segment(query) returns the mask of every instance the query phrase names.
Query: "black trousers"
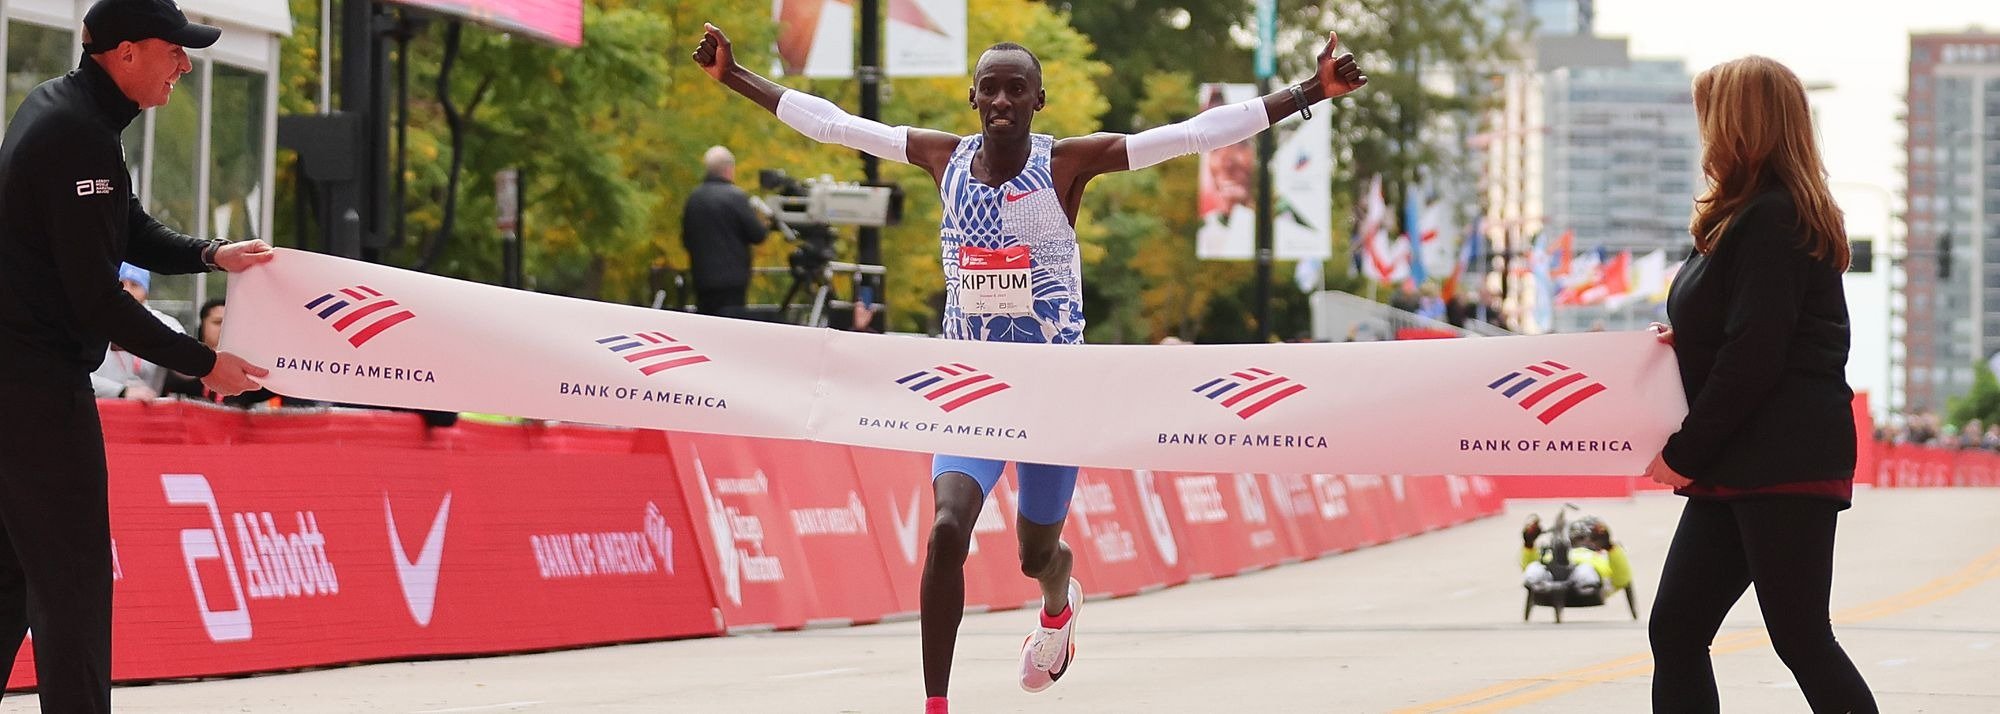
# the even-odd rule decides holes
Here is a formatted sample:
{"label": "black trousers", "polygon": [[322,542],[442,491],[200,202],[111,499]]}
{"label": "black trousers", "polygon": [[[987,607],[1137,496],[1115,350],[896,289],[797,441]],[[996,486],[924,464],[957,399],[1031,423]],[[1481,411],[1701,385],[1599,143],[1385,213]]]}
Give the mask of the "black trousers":
{"label": "black trousers", "polygon": [[1766,628],[1778,655],[1793,674],[1814,712],[1877,712],[1876,705],[1865,681],[1832,635],[1829,606],[1838,501],[1800,497],[1771,497],[1728,501],[1689,499],[1673,538],[1655,598],[1649,629],[1655,668],[1652,684],[1653,711],[1660,713],[1719,712],[1720,704],[1709,648],[1725,616],[1750,585],[1754,584]]}
{"label": "black trousers", "polygon": [[43,713],[110,713],[112,578],[105,451],[95,401],[87,385],[72,378],[48,383],[1,382],[0,426],[0,650],[6,654],[0,669],[2,691],[26,632],[32,626],[37,683]]}
{"label": "black trousers", "polygon": [[696,290],[696,302],[697,312],[701,314],[738,318],[744,317],[746,313],[747,295],[747,285],[727,288],[705,288]]}

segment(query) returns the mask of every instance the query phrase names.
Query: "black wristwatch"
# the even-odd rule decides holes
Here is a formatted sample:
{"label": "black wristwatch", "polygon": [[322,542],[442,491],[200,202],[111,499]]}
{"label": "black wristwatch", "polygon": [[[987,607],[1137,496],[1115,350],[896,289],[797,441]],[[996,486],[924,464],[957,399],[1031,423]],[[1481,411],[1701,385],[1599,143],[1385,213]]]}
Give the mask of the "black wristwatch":
{"label": "black wristwatch", "polygon": [[1303,90],[1298,85],[1291,85],[1288,88],[1300,113],[1302,120],[1309,120],[1312,116]]}
{"label": "black wristwatch", "polygon": [[216,257],[220,250],[227,242],[218,240],[211,240],[206,247],[202,248],[201,259],[204,265],[210,270],[221,270],[220,266],[216,263]]}

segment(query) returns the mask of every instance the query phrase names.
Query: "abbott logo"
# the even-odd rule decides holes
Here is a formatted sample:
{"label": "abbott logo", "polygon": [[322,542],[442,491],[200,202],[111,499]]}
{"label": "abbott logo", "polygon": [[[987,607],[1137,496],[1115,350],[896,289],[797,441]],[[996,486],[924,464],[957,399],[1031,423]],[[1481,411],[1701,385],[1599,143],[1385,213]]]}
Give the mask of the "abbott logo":
{"label": "abbott logo", "polygon": [[1547,360],[1521,368],[1491,383],[1486,386],[1531,413],[1544,424],[1549,424],[1582,402],[1606,390],[1605,386],[1591,379],[1585,374],[1553,360]]}
{"label": "abbott logo", "polygon": [[[380,292],[364,284],[327,293],[302,306],[322,320],[330,320],[330,327],[348,338],[351,345],[358,348],[390,328],[415,317],[413,313],[401,307],[396,301],[386,297]],[[368,319],[384,312],[388,313],[376,319]]]}
{"label": "abbott logo", "polygon": [[1307,389],[1304,385],[1264,369],[1252,367],[1204,382],[1191,391],[1230,410],[1242,419],[1247,420],[1264,410]]}
{"label": "abbott logo", "polygon": [[[248,640],[252,635],[252,624],[244,591],[228,546],[227,536],[213,490],[204,476],[197,474],[162,474],[161,481],[167,503],[173,506],[199,506],[205,509],[211,522],[208,528],[183,529],[180,533],[181,547],[190,582],[205,630],[213,642],[228,642]],[[198,570],[198,563],[204,560],[221,560],[229,581],[229,590],[235,601],[230,609],[218,609],[210,606]]]}
{"label": "abbott logo", "polygon": [[407,556],[388,495],[385,491],[384,502],[389,541],[400,586],[410,613],[417,624],[427,627],[433,615],[445,533],[452,493],[446,493],[423,543],[418,557],[413,561]]}

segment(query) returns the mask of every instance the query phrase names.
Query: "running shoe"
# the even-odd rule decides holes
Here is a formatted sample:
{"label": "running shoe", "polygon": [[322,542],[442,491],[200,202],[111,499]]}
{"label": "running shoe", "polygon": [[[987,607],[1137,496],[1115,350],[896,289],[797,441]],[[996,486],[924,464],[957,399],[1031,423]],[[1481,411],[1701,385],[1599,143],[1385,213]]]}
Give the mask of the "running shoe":
{"label": "running shoe", "polygon": [[1068,605],[1062,614],[1052,618],[1046,615],[1045,607],[1036,611],[1041,621],[1023,644],[1021,671],[1021,686],[1028,692],[1039,692],[1048,688],[1065,674],[1075,652],[1074,634],[1077,616],[1084,598],[1079,581],[1071,578],[1068,588]]}

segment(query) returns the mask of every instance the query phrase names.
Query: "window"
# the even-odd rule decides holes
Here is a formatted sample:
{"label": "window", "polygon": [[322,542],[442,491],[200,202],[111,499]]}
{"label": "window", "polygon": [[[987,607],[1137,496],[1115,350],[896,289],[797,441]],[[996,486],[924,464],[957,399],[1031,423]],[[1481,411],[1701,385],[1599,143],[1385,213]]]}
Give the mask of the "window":
{"label": "window", "polygon": [[73,68],[72,63],[80,53],[75,52],[74,36],[70,31],[19,21],[8,21],[6,25],[7,36],[5,108],[5,117],[11,118],[30,91],[43,82],[61,75]]}
{"label": "window", "polygon": [[268,230],[261,224],[261,186],[264,176],[266,76],[262,73],[219,64],[214,69],[211,97],[209,200],[210,233],[212,237],[233,240],[268,237]]}
{"label": "window", "polygon": [[[199,238],[205,237],[198,209],[200,180],[199,161],[206,61],[195,58],[192,71],[180,79],[167,105],[147,111],[152,125],[148,212],[164,225]],[[181,320],[183,324],[192,324],[199,297],[204,293],[193,276],[155,276],[149,296],[149,305]]]}
{"label": "window", "polygon": [[[267,77],[262,72],[217,63],[213,70],[210,107],[207,229],[210,237],[232,240],[271,239],[270,228],[262,224],[265,189],[265,133]],[[207,297],[222,294],[226,281],[220,272],[208,275]]]}
{"label": "window", "polygon": [[198,160],[205,61],[194,60],[194,69],[178,82],[174,94],[166,106],[151,110],[154,115],[151,203],[148,208],[152,215],[163,224],[185,233],[195,234],[201,231],[197,213]]}

